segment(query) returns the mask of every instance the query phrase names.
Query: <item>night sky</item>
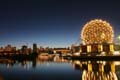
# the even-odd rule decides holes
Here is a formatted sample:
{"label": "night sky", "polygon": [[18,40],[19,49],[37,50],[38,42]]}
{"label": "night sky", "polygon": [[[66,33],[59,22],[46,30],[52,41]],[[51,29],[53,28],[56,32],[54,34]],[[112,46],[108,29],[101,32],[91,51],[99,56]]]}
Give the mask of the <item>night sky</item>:
{"label": "night sky", "polygon": [[28,44],[28,46],[30,46],[34,43],[36,43],[40,46],[42,46],[47,47],[45,46],[54,47],[67,47],[76,42],[79,41],[80,37],[80,32],[84,24],[92,19],[99,18],[105,20],[106,20],[111,23],[111,24],[114,28],[115,32],[115,36],[116,35],[120,34],[120,4],[119,2],[115,2],[115,0],[111,1],[113,0],[93,0],[95,1],[89,0],[63,0],[7,0],[1,0],[0,3],[0,46],[5,46],[3,45],[11,44],[18,47],[22,46],[24,44]]}

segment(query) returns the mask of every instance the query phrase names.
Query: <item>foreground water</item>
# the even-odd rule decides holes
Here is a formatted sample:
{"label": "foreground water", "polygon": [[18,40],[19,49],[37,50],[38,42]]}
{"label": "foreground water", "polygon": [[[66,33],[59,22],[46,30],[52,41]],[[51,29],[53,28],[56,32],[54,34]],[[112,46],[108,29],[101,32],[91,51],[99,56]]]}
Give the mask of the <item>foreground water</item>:
{"label": "foreground water", "polygon": [[43,60],[38,59],[30,61],[14,61],[5,59],[1,59],[0,62],[0,80],[119,80],[120,78],[120,62],[118,61],[83,61],[73,60],[75,61],[69,60],[65,60],[61,58],[54,60],[47,60],[41,59]]}

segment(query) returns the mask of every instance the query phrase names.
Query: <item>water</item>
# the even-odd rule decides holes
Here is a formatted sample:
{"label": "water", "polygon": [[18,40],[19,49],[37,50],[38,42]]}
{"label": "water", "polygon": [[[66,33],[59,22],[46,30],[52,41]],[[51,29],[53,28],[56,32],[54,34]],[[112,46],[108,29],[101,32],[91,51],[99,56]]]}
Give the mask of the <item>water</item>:
{"label": "water", "polygon": [[22,61],[4,60],[0,60],[0,80],[88,80],[89,77],[89,80],[119,80],[120,78],[120,62],[118,61],[83,61],[73,60],[75,61],[69,60],[65,60],[61,58],[60,59],[54,60],[48,60],[44,59],[42,60],[38,59],[31,61]]}

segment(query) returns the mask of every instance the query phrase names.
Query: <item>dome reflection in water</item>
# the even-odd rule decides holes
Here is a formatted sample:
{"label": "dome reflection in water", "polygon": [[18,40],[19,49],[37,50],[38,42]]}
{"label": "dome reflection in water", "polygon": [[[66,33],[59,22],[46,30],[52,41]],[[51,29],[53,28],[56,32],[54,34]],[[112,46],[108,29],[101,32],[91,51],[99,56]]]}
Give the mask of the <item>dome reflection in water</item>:
{"label": "dome reflection in water", "polygon": [[[119,65],[115,63],[117,62],[111,61],[112,62],[106,61],[73,61],[73,65],[74,69],[82,71],[82,80],[118,80],[117,74],[115,73],[119,70],[115,70],[116,66],[117,66]],[[120,63],[119,61],[118,63]]]}
{"label": "dome reflection in water", "polygon": [[10,60],[8,59],[0,60],[0,80],[57,80],[55,79],[60,80],[118,80],[120,79],[119,74],[120,76],[120,62],[112,61],[88,61],[70,60],[66,60],[63,58],[56,57],[55,59],[48,59],[48,61],[45,57],[45,59],[38,59],[30,61],[29,60],[23,61]]}

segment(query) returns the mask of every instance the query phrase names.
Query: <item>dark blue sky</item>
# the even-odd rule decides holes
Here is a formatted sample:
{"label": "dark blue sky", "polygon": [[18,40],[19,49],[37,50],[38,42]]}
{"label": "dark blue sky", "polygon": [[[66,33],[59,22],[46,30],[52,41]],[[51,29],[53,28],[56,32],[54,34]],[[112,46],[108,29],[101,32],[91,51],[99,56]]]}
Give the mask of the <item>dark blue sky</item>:
{"label": "dark blue sky", "polygon": [[76,43],[80,37],[80,32],[84,24],[88,21],[92,19],[99,18],[106,20],[111,23],[112,26],[114,27],[115,33],[117,36],[120,32],[120,4],[119,2],[115,2],[115,0],[102,0],[82,0],[35,0],[1,0],[0,3],[0,46],[11,44],[19,47],[20,46],[23,44],[29,43],[28,44],[30,47],[34,42],[41,46],[60,47],[65,47],[69,46],[73,43]]}

